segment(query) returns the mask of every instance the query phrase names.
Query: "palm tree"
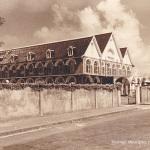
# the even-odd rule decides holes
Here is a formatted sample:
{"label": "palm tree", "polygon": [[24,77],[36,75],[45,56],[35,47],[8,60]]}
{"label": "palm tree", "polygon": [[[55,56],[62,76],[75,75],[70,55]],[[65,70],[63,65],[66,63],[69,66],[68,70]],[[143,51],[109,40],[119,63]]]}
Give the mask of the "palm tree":
{"label": "palm tree", "polygon": [[[4,24],[5,21],[4,18],[0,17],[0,26]],[[0,47],[5,44],[4,43],[3,41],[0,41]]]}

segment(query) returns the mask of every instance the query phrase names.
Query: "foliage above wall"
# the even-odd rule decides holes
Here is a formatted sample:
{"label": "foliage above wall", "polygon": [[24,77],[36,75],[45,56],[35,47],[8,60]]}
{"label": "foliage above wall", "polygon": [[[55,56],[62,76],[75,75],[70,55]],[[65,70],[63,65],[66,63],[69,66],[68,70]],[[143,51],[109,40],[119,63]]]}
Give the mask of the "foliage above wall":
{"label": "foliage above wall", "polygon": [[19,83],[15,84],[9,83],[1,83],[0,86],[0,90],[5,89],[15,90],[19,90],[23,89],[27,87],[29,87],[33,90],[34,90],[38,91],[37,90],[49,89],[56,88],[54,89],[60,88],[68,91],[72,91],[78,89],[95,90],[99,89],[106,90],[110,91],[117,88],[118,89],[122,88],[120,83],[112,84],[108,84],[104,85],[100,84],[76,84],[72,83],[68,84],[41,84],[29,83],[31,84],[23,83]]}

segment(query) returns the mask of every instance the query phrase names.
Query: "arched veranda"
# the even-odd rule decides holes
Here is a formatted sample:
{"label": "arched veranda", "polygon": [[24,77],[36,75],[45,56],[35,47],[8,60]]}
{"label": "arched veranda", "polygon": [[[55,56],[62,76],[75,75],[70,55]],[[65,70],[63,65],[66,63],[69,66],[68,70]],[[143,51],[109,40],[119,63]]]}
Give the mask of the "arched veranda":
{"label": "arched veranda", "polygon": [[121,77],[117,79],[116,82],[116,83],[119,82],[122,84],[121,91],[121,95],[129,95],[130,93],[130,82],[127,78],[123,77]]}

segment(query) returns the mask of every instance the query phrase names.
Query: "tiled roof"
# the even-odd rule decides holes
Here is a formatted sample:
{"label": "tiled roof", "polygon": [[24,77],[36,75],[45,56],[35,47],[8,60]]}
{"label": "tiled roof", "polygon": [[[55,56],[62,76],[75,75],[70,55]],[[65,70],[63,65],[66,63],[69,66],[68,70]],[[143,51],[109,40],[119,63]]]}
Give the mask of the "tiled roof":
{"label": "tiled roof", "polygon": [[[32,52],[35,53],[35,59],[36,61],[45,60],[46,58],[46,51],[49,49],[54,50],[56,60],[57,59],[66,58],[68,55],[67,49],[71,46],[75,47],[75,57],[81,57],[85,52],[93,37],[94,36],[92,36],[88,37],[82,38],[70,40],[57,42],[44,44],[32,46],[30,46],[19,48],[8,50],[1,52],[0,53],[0,57],[3,57],[3,59],[4,60],[0,61],[0,64],[3,64],[10,63],[12,54],[13,55],[18,55],[18,62],[23,62],[27,61],[27,56],[28,52]],[[101,52],[103,52],[112,33],[107,33],[105,34],[95,35],[97,42],[100,48]]]}
{"label": "tiled roof", "polygon": [[127,48],[127,47],[123,48],[120,48],[121,54],[122,54],[122,58],[124,58]]}
{"label": "tiled roof", "polygon": [[102,54],[105,48],[112,33],[107,33],[105,34],[95,35],[97,42],[101,51]]}
{"label": "tiled roof", "polygon": [[1,64],[9,63],[12,55],[18,55],[18,62],[25,62],[27,60],[27,56],[28,52],[32,52],[35,53],[35,60],[45,60],[46,58],[46,51],[49,49],[54,50],[56,60],[58,58],[66,58],[68,53],[67,49],[71,46],[75,47],[75,56],[78,57],[82,56],[86,50],[89,44],[92,39],[92,35],[91,37],[82,38],[73,40],[64,41],[52,43],[45,44],[32,46],[20,48],[9,50],[0,53],[0,56],[4,58],[0,63]]}

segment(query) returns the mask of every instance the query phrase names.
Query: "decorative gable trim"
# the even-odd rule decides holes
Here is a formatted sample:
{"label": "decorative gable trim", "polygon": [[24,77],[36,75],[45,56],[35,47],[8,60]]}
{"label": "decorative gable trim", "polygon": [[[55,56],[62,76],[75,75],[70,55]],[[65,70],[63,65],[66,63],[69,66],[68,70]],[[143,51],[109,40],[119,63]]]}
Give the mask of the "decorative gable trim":
{"label": "decorative gable trim", "polygon": [[122,55],[119,48],[117,44],[113,33],[112,32],[112,37],[114,41],[118,54],[121,62],[123,62]]}
{"label": "decorative gable trim", "polygon": [[130,52],[129,52],[127,47],[126,53],[128,54],[130,62],[131,62],[131,65],[133,65],[132,58],[131,60]]}
{"label": "decorative gable trim", "polygon": [[93,38],[93,41],[96,47],[98,53],[101,58],[102,54],[97,42],[95,35]]}

